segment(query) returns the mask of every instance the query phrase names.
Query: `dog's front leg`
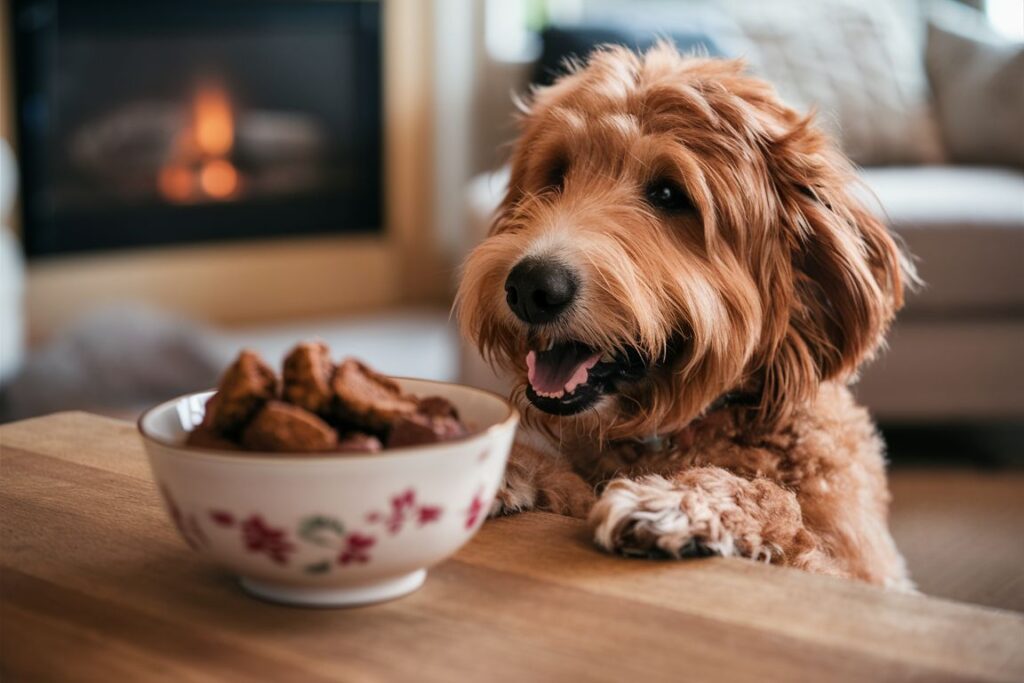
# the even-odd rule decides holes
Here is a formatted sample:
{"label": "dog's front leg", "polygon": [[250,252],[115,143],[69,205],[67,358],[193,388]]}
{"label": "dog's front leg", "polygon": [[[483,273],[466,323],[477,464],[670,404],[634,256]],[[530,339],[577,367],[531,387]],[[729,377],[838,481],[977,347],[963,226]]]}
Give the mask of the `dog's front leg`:
{"label": "dog's front leg", "polygon": [[611,481],[593,508],[590,519],[595,531],[595,541],[605,549],[629,555],[664,556],[678,558],[710,555],[733,556],[786,564],[821,573],[843,575],[835,564],[819,547],[816,537],[804,527],[799,503],[793,493],[766,479],[744,479],[718,467],[700,467],[682,471],[670,479],[655,475],[631,479],[620,478]]}
{"label": "dog's front leg", "polygon": [[596,500],[594,488],[577,475],[567,463],[557,457],[517,442],[512,450],[502,486],[498,490],[490,512],[491,516],[510,514],[531,509],[551,512],[585,519]]}

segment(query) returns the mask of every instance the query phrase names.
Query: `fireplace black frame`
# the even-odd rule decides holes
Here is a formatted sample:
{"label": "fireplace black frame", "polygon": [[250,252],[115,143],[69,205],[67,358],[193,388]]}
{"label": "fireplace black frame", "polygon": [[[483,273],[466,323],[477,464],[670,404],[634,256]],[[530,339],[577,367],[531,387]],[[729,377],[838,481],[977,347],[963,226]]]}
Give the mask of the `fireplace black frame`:
{"label": "fireplace black frame", "polygon": [[[28,258],[168,245],[330,234],[382,234],[386,223],[383,202],[384,189],[383,38],[381,3],[371,0],[175,0],[171,2],[150,2],[146,0],[13,0],[11,12],[15,71],[15,105],[19,145],[23,242]],[[63,213],[55,211],[48,192],[52,186],[49,172],[50,144],[46,120],[51,93],[53,52],[60,30],[180,30],[191,26],[240,21],[257,22],[303,21],[344,22],[357,27],[355,51],[361,67],[353,71],[360,104],[355,116],[361,133],[353,142],[360,169],[352,188],[344,193],[193,205],[158,204]]]}

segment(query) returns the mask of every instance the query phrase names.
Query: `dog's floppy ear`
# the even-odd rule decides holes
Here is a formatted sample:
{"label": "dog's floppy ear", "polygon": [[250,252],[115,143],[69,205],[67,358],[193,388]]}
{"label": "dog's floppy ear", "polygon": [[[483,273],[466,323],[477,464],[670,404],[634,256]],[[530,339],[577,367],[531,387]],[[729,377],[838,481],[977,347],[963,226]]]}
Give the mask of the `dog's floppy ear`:
{"label": "dog's floppy ear", "polygon": [[782,249],[776,260],[775,287],[781,286],[790,296],[776,299],[777,332],[764,377],[765,404],[769,415],[783,413],[791,400],[811,398],[821,380],[848,380],[878,348],[896,311],[902,306],[904,283],[917,280],[911,265],[884,224],[869,212],[851,190],[856,177],[848,161],[807,118],[793,118],[785,131],[767,143],[768,161],[780,202]]}

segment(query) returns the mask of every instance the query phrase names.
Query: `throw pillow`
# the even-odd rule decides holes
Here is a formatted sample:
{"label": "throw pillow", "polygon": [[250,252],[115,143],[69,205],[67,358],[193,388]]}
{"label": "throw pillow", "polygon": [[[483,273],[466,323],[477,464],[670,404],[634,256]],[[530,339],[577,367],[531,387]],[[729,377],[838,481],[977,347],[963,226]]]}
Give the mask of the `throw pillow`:
{"label": "throw pillow", "polygon": [[943,160],[941,138],[930,103],[930,92],[919,41],[912,17],[921,15],[889,0],[766,0],[729,0],[727,7],[752,46],[747,58],[753,71],[774,83],[785,101],[801,110],[817,109],[821,124],[838,136],[845,150],[856,162],[867,165],[933,163]]}
{"label": "throw pillow", "polygon": [[934,3],[929,19],[927,49],[927,67],[935,95],[937,112],[947,150],[952,160],[965,163],[998,164],[1024,167],[1024,44],[1011,42],[1001,37],[990,28],[981,13],[954,2]]}

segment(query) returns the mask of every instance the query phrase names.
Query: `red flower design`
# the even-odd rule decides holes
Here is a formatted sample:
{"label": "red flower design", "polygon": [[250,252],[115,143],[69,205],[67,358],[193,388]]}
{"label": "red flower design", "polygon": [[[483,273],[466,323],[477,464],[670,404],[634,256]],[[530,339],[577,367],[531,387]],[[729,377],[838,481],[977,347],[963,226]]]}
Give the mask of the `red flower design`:
{"label": "red flower design", "polygon": [[288,553],[293,552],[295,548],[286,538],[284,529],[275,529],[267,525],[260,515],[251,515],[242,525],[243,538],[247,548],[251,552],[264,552],[274,561],[279,564],[287,564]]}
{"label": "red flower design", "polygon": [[442,510],[439,506],[421,506],[418,510],[418,523],[420,527],[430,523],[435,522],[441,517]]}
{"label": "red flower design", "polygon": [[230,527],[234,526],[236,520],[233,514],[227,511],[221,510],[211,510],[209,514],[212,521],[218,525],[224,527]]}
{"label": "red flower design", "polygon": [[414,490],[410,488],[401,494],[397,495],[392,498],[392,508],[395,510],[399,510],[411,507],[415,505],[416,495]]}
{"label": "red flower design", "polygon": [[346,565],[353,563],[366,563],[371,559],[368,550],[377,542],[375,537],[357,533],[352,533],[347,536],[345,540],[346,545],[343,551],[339,554],[338,559],[339,564]]}
{"label": "red flower design", "polygon": [[481,517],[484,507],[484,503],[481,490],[476,493],[469,507],[466,511],[466,515],[465,528],[468,530],[474,527]]}
{"label": "red flower design", "polygon": [[376,511],[372,511],[364,517],[369,524],[384,523],[388,532],[393,535],[399,533],[410,518],[414,518],[420,527],[436,521],[440,518],[443,511],[440,506],[430,505],[418,505],[415,490],[410,488],[391,498],[390,510],[387,514]]}
{"label": "red flower design", "polygon": [[405,522],[407,514],[415,505],[415,494],[414,490],[410,488],[401,494],[394,496],[391,501],[391,514],[387,521],[387,529],[392,534],[398,533],[402,528]]}

